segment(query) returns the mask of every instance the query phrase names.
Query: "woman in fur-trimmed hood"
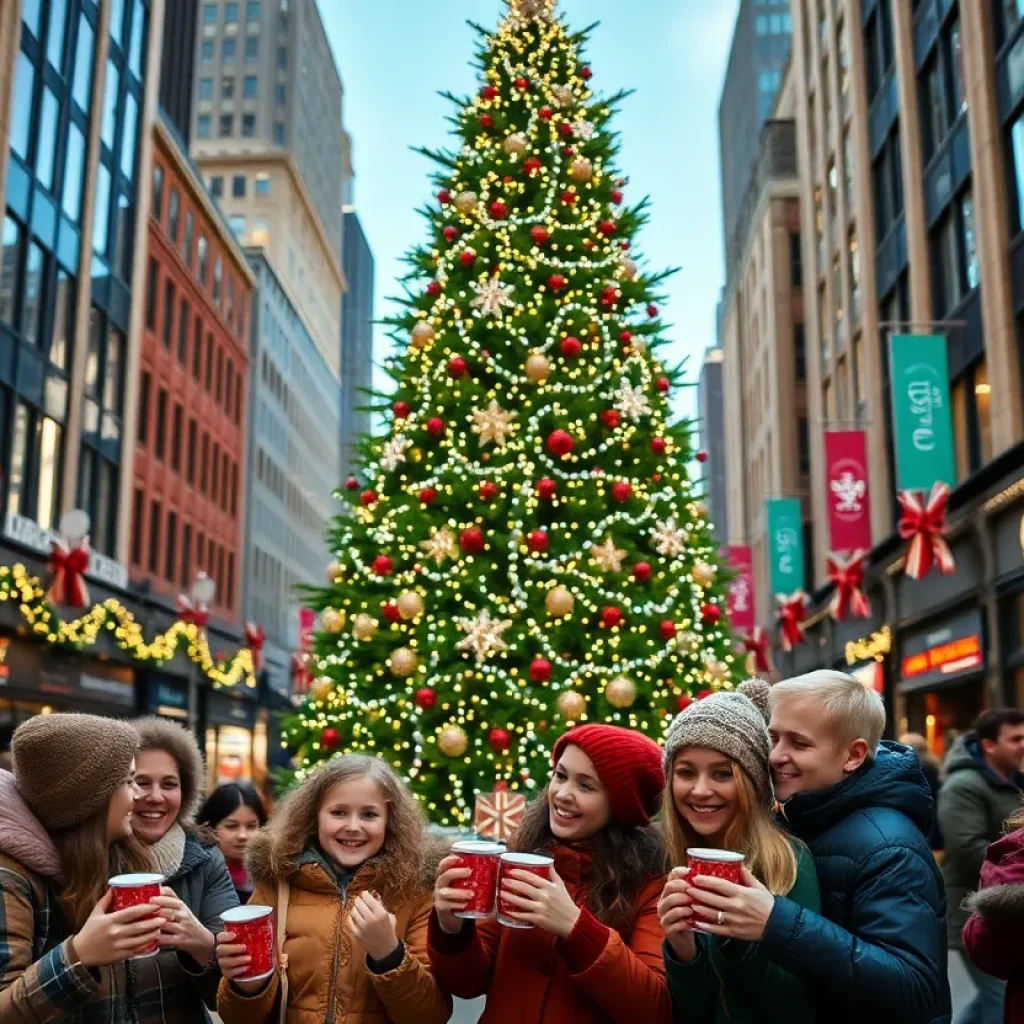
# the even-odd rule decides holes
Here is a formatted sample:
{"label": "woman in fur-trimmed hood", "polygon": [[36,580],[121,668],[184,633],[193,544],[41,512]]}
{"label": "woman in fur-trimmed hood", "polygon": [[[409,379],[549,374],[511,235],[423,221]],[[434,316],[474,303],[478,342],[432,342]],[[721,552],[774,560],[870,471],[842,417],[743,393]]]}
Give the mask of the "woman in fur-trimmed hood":
{"label": "woman in fur-trimmed hood", "polygon": [[963,908],[972,913],[963,931],[963,940],[966,953],[973,963],[983,971],[995,977],[1007,980],[1004,1015],[1005,1024],[1024,1024],[1024,810],[1008,821],[1008,827],[1017,830],[990,845],[981,873],[979,891],[967,898]]}
{"label": "woman in fur-trimmed hood", "polygon": [[432,882],[445,847],[425,833],[425,818],[411,795],[385,761],[362,755],[344,755],[317,769],[282,802],[270,824],[249,842],[245,863],[257,887],[249,903],[276,907],[279,928],[284,920],[284,962],[269,980],[242,982],[249,961],[242,946],[233,945],[230,933],[218,936],[218,956],[224,975],[218,995],[218,1010],[225,1024],[345,1024],[446,1024],[453,1004],[432,975],[426,951],[427,928],[432,906]]}

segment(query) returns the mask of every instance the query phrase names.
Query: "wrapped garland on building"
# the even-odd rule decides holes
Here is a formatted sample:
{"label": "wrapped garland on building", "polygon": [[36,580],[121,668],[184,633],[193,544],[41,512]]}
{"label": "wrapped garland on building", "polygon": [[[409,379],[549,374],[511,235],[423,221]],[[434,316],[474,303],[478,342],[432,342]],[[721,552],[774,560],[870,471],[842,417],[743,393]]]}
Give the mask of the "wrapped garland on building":
{"label": "wrapped garland on building", "polygon": [[670,421],[670,397],[682,377],[659,357],[665,341],[658,289],[666,275],[647,271],[632,246],[646,218],[644,204],[626,204],[627,181],[614,168],[617,143],[608,128],[615,102],[596,96],[581,52],[586,37],[569,33],[547,0],[513,0],[511,12],[481,50],[482,83],[478,94],[458,103],[458,151],[430,154],[440,166],[429,241],[411,251],[404,315],[391,322],[401,351],[387,366],[395,386],[386,397],[388,436],[362,441],[365,471],[338,492],[351,507],[333,526],[326,586],[309,597],[321,614],[310,697],[285,728],[300,776],[340,749],[378,754],[404,773],[434,822],[466,825],[477,793],[529,791],[546,783],[552,740],[576,722],[603,721],[636,728],[660,740],[672,715],[702,693],[732,684],[733,658],[724,612],[726,584],[703,504],[687,475],[692,425]]}

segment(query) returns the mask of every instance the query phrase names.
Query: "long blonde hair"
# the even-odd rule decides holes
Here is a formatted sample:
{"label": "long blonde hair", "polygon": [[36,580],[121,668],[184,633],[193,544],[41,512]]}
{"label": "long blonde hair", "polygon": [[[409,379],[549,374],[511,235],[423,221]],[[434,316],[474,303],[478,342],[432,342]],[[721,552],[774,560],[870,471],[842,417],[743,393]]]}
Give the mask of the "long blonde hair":
{"label": "long blonde hair", "polygon": [[[794,886],[797,876],[796,840],[788,836],[775,822],[770,808],[758,798],[751,780],[737,763],[730,759],[733,778],[737,787],[738,810],[724,836],[723,848],[744,854],[746,867],[776,896],[786,895]],[[703,846],[707,843],[694,831],[676,807],[672,793],[672,783],[675,767],[674,763],[670,767],[663,804],[662,825],[665,837],[669,866],[686,865],[686,848]]]}

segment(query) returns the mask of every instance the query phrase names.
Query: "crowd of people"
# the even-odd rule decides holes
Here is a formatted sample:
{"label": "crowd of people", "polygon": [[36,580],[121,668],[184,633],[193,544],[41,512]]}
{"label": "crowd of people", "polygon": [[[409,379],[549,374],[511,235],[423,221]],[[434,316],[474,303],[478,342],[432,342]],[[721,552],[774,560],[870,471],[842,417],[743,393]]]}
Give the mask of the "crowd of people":
{"label": "crowd of people", "polygon": [[[456,998],[485,998],[484,1024],[851,1022],[869,1019],[925,1024],[952,1020],[946,950],[963,948],[978,992],[957,1021],[1024,1023],[1024,711],[987,711],[946,757],[944,777],[908,743],[886,742],[882,699],[850,676],[826,670],[768,686],[755,680],[697,701],[676,717],[662,748],[637,731],[601,724],[577,725],[556,742],[548,785],[528,807],[508,849],[549,858],[546,872],[510,870],[499,883],[502,918],[467,919],[472,869],[434,832],[399,776],[381,759],[343,753],[315,771],[285,797],[269,820],[258,794],[244,786],[220,786],[202,802],[203,763],[191,733],[157,717],[128,722],[74,714],[39,716],[18,727],[12,741],[13,773],[0,770],[0,1022],[66,1021],[94,1024],[196,1024],[216,1009],[225,1024],[445,1024]],[[243,937],[238,905],[273,909],[273,966],[253,980],[255,948]],[[147,900],[122,909],[109,882],[113,876],[157,879]],[[708,868],[724,857],[743,862],[737,875]]]}

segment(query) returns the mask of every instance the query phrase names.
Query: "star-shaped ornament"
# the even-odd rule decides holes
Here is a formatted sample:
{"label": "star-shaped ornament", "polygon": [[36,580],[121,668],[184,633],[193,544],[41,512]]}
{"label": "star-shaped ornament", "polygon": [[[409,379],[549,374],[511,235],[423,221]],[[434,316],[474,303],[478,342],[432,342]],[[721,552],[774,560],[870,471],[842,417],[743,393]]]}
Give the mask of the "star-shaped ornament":
{"label": "star-shaped ornament", "polygon": [[512,9],[525,19],[549,23],[552,19],[556,0],[512,0]]}
{"label": "star-shaped ornament", "polygon": [[514,428],[512,421],[516,418],[516,414],[507,412],[500,407],[496,400],[492,400],[487,408],[482,410],[475,410],[472,414],[473,425],[472,430],[479,435],[482,443],[504,445],[507,435],[511,434]]}
{"label": "star-shaped ornament", "polygon": [[508,646],[502,638],[502,633],[513,625],[512,620],[504,620],[492,619],[489,612],[484,610],[475,619],[461,618],[456,620],[457,627],[468,635],[456,645],[457,650],[474,652],[477,664],[481,664],[494,654],[498,654],[508,650]]}
{"label": "star-shaped ornament", "polygon": [[434,532],[429,539],[421,542],[420,547],[426,554],[430,558],[439,566],[447,559],[455,557],[458,549],[456,538],[453,532],[447,528],[443,528]]}
{"label": "star-shaped ornament", "polygon": [[615,394],[615,408],[623,415],[636,422],[642,417],[650,414],[651,410],[650,401],[642,388],[633,386],[629,381],[623,380]]}
{"label": "star-shaped ornament", "polygon": [[622,564],[627,554],[626,550],[618,549],[612,539],[608,537],[603,545],[592,545],[590,551],[594,562],[598,567],[607,572],[621,572]]}
{"label": "star-shaped ornament", "polygon": [[561,109],[573,105],[575,101],[575,97],[572,86],[568,84],[555,86],[552,92],[557,104]]}
{"label": "star-shaped ornament", "polygon": [[475,281],[471,283],[472,289],[476,292],[476,296],[471,301],[471,306],[481,310],[484,315],[501,318],[504,313],[504,307],[515,305],[512,297],[513,287],[503,285],[499,277],[492,277],[482,282]]}
{"label": "star-shaped ornament", "polygon": [[393,472],[402,463],[406,461],[405,451],[410,447],[412,442],[403,435],[399,434],[386,441],[382,449],[381,460],[381,465],[387,472]]}
{"label": "star-shaped ornament", "polygon": [[658,522],[650,537],[658,554],[669,557],[677,557],[684,553],[686,544],[688,540],[688,533],[677,526],[674,517],[666,521]]}

